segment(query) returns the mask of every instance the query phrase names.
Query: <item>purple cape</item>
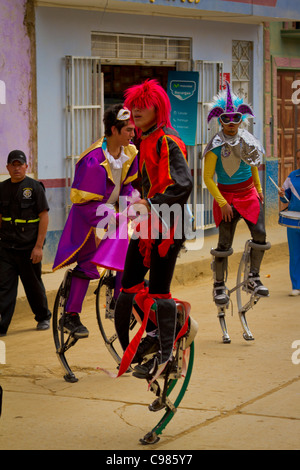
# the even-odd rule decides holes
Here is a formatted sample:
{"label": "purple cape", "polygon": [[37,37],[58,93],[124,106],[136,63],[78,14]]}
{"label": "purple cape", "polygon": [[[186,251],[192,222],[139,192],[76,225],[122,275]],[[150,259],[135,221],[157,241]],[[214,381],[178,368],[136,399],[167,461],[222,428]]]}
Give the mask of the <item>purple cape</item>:
{"label": "purple cape", "polygon": [[[103,138],[94,144],[85,152],[81,156],[76,165],[75,175],[71,190],[71,200],[73,204],[59,242],[57,251],[53,266],[53,271],[76,262],[77,254],[84,245],[97,226],[106,226],[112,213],[114,213],[113,209],[108,210],[105,206],[115,186],[111,174],[109,164],[102,149]],[[130,159],[123,164],[120,193],[120,196],[130,196],[134,190],[131,182],[137,178],[138,171],[137,150],[134,145],[130,145],[124,148],[124,152]]]}

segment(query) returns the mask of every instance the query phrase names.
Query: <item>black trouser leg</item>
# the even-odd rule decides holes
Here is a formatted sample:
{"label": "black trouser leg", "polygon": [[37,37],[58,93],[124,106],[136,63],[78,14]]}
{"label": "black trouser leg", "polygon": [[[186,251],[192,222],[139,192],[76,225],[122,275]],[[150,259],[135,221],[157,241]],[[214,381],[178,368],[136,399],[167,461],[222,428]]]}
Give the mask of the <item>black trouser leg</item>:
{"label": "black trouser leg", "polygon": [[0,334],[6,334],[13,316],[14,311],[16,302],[17,295],[18,281],[18,269],[9,251],[2,248],[0,248],[0,313],[1,317],[0,322]]}
{"label": "black trouser leg", "polygon": [[121,345],[123,350],[125,351],[129,343],[129,331],[130,319],[133,306],[133,301],[136,293],[131,293],[121,292],[117,300],[114,317],[115,323],[115,328]]}
{"label": "black trouser leg", "polygon": [[[217,250],[222,251],[228,251],[232,246],[237,224],[241,217],[237,210],[232,205],[233,213],[233,219],[229,222],[225,222],[223,219],[219,227],[219,240]],[[266,244],[265,218],[262,204],[260,201],[260,213],[256,224],[250,222],[244,219],[251,233],[252,239],[253,242],[259,244]],[[251,249],[250,258],[250,271],[254,273],[258,274],[260,269],[261,263],[264,255],[264,251]],[[227,265],[228,261],[227,258],[215,258],[216,280],[219,282],[224,281],[225,273],[227,269]]]}
{"label": "black trouser leg", "polygon": [[19,269],[20,278],[24,287],[25,293],[32,311],[35,316],[35,320],[38,322],[45,320],[49,320],[51,317],[51,313],[48,308],[48,303],[45,288],[41,277],[42,273],[42,267],[41,263],[33,264],[30,258],[31,252],[24,252],[20,258]]}
{"label": "black trouser leg", "polygon": [[[231,249],[237,225],[237,224],[240,219],[240,215],[232,205],[233,217],[230,222],[225,222],[223,219],[219,226],[219,237],[217,249],[219,251],[228,251]],[[225,274],[227,271],[228,261],[228,257],[215,257],[216,282],[221,282],[225,280]]]}
{"label": "black trouser leg", "polygon": [[[258,220],[256,224],[254,224],[246,220],[245,221],[247,224],[251,233],[253,243],[264,245],[266,241],[265,218],[262,203],[260,203],[260,212]],[[252,248],[250,254],[250,271],[254,274],[259,274],[260,268],[265,251],[261,250],[256,250]]]}
{"label": "black trouser leg", "polygon": [[[168,254],[165,258],[160,257],[158,250],[159,240],[154,243],[151,254],[149,281],[149,294],[155,298],[156,295],[165,295],[170,293],[170,288],[177,257],[181,247],[178,245],[171,247]],[[148,270],[143,263],[144,259],[140,253],[139,248],[139,240],[131,240],[127,254],[122,284],[123,289],[130,289],[142,283]],[[135,294],[130,294],[122,291],[118,299],[115,312],[115,322],[117,331],[123,348],[128,341],[128,330],[127,326],[131,312],[133,299]],[[174,314],[173,303],[172,299],[163,299],[166,303],[159,301],[158,316],[169,317],[166,321],[162,319],[164,331],[164,337],[162,347],[167,343],[167,350],[169,347],[168,342],[173,340],[176,323],[176,308]],[[156,326],[148,320],[147,331],[154,330]],[[122,330],[127,327],[127,333]],[[160,326],[158,321],[158,327]]]}

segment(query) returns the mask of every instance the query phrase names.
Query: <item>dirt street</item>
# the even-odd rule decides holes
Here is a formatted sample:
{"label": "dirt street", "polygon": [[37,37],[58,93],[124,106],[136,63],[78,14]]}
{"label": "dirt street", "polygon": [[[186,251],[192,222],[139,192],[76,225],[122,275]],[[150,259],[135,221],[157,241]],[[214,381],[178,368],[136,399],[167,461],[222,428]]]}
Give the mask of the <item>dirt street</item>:
{"label": "dirt street", "polygon": [[[246,342],[243,338],[234,298],[232,317],[230,309],[227,314],[228,329],[232,340],[231,344],[223,344],[221,332],[211,294],[212,276],[205,276],[186,286],[174,286],[173,295],[192,303],[192,315],[199,324],[199,331],[195,341],[196,350],[194,369],[189,387],[178,411],[161,436],[159,443],[154,446],[140,446],[139,441],[159,420],[164,412],[150,413],[147,406],[155,397],[147,388],[146,382],[127,375],[117,379],[111,378],[98,368],[116,372],[115,363],[104,346],[96,321],[93,296],[87,299],[82,319],[90,331],[90,338],[80,341],[68,354],[69,362],[80,381],[74,385],[63,381],[63,372],[55,354],[52,331],[37,332],[31,313],[26,309],[15,314],[9,333],[3,340],[6,352],[6,364],[1,366],[0,384],[4,390],[2,415],[0,419],[0,449],[63,449],[136,450],[249,449],[300,449],[300,362],[300,353],[291,347],[296,340],[300,350],[300,298],[289,297],[290,287],[287,251],[279,257],[268,256],[263,266],[262,277],[271,292],[270,298],[261,300],[247,317],[256,341]],[[231,265],[228,286],[234,287],[236,265]]]}

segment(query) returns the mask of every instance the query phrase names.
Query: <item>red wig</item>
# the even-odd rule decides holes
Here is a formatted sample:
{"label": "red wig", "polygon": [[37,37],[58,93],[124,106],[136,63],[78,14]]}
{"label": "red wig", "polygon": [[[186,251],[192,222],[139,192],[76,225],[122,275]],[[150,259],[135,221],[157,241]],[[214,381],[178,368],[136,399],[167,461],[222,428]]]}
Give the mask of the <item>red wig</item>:
{"label": "red wig", "polygon": [[170,122],[171,106],[168,95],[158,82],[156,79],[147,79],[145,82],[139,85],[135,85],[127,89],[124,94],[125,98],[124,104],[131,112],[134,107],[142,109],[148,109],[154,107],[157,115],[157,125],[159,126],[164,125],[168,127],[172,127]]}

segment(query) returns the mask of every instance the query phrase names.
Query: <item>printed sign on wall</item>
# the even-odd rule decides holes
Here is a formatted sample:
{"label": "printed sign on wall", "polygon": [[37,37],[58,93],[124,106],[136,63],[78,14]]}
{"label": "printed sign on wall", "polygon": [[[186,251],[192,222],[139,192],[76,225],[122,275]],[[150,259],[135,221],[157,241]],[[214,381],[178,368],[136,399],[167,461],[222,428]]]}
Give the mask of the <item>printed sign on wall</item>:
{"label": "printed sign on wall", "polygon": [[171,71],[168,75],[168,96],[169,96],[172,108],[171,115],[171,124],[176,129],[184,143],[191,146],[195,145],[196,138],[197,122],[198,89],[199,79],[199,72],[181,72]]}

